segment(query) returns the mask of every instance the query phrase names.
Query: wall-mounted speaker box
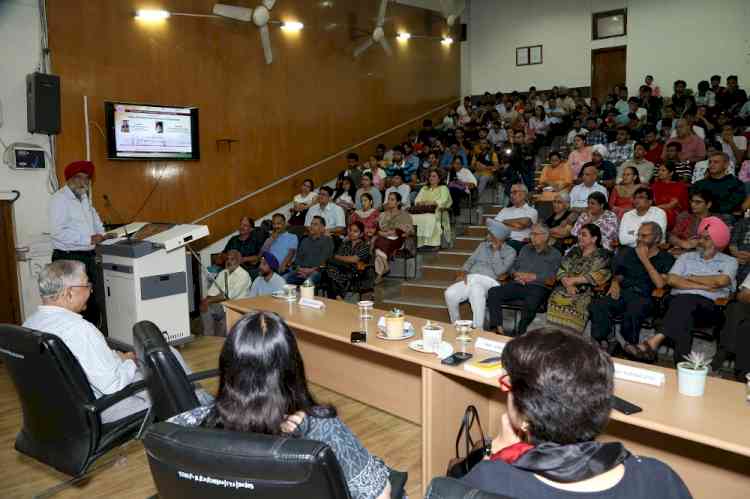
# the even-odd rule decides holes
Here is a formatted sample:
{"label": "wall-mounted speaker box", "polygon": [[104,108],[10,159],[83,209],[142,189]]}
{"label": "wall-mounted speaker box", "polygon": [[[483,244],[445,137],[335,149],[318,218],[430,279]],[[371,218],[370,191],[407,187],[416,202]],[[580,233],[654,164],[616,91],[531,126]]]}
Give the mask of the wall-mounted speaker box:
{"label": "wall-mounted speaker box", "polygon": [[465,42],[467,41],[468,33],[468,27],[466,23],[462,23],[461,25],[460,23],[460,37],[459,41],[461,42]]}
{"label": "wall-mounted speaker box", "polygon": [[36,72],[27,75],[26,79],[27,101],[27,124],[29,132],[51,135],[58,134],[61,128],[60,105],[60,76]]}

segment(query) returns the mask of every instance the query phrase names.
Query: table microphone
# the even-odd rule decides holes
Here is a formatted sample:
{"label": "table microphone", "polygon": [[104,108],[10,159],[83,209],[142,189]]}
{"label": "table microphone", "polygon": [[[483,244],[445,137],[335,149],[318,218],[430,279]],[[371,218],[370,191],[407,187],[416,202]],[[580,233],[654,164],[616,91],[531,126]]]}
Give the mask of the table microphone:
{"label": "table microphone", "polygon": [[[103,194],[102,197],[106,202],[106,206],[110,208],[114,212],[117,217],[124,221],[125,219],[117,210],[112,203],[111,200],[107,194]],[[125,239],[129,239],[133,234],[129,234],[127,230],[127,225],[130,223],[124,223],[123,228],[125,235]]]}

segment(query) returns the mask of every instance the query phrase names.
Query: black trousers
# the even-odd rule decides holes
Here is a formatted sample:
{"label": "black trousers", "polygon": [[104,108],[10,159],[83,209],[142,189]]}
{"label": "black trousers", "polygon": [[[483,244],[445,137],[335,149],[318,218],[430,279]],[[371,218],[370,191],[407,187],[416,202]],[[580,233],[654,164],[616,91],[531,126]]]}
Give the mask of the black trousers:
{"label": "black trousers", "polygon": [[622,315],[621,334],[626,343],[638,344],[642,324],[651,312],[653,305],[653,300],[629,289],[621,290],[620,298],[616,300],[608,296],[597,298],[592,301],[589,306],[591,325],[591,336],[598,341],[607,340],[612,332],[612,320],[618,316]]}
{"label": "black trousers", "polygon": [[451,210],[452,214],[456,216],[460,215],[461,211],[461,200],[469,195],[462,189],[454,187],[450,187],[449,189],[452,200],[452,205]]}
{"label": "black trousers", "polygon": [[525,286],[515,282],[512,282],[507,284],[491,288],[488,293],[487,306],[490,316],[489,328],[492,330],[503,324],[503,311],[501,307],[505,304],[512,303],[523,303],[523,308],[521,312],[521,317],[516,334],[524,334],[529,325],[534,319],[537,312],[547,299],[551,291],[542,286],[536,285],[529,285]]}
{"label": "black trousers", "polygon": [[87,302],[86,308],[82,313],[83,318],[93,324],[98,328],[100,328],[101,315],[99,305],[99,298],[97,295],[97,279],[98,273],[96,268],[95,255],[95,251],[66,251],[54,249],[52,256],[52,261],[63,260],[69,260],[78,261],[84,264],[87,275],[92,287],[92,291]]}
{"label": "black trousers", "polygon": [[733,302],[726,308],[726,321],[720,335],[720,345],[725,351],[736,355],[735,365],[735,369],[742,372],[750,372],[750,304],[739,302]]}
{"label": "black trousers", "polygon": [[685,356],[690,353],[692,346],[692,332],[698,319],[701,324],[712,324],[720,326],[724,323],[724,316],[712,300],[699,295],[691,294],[684,294],[680,295],[674,295],[670,297],[666,314],[664,320],[664,334],[674,342],[674,357],[675,363],[683,361]]}

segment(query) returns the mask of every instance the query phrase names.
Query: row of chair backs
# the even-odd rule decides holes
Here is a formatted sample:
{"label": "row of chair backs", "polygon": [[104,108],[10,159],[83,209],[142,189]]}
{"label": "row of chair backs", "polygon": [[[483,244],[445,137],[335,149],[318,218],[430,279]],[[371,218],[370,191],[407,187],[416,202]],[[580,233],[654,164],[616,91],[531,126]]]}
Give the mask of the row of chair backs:
{"label": "row of chair backs", "polygon": [[93,444],[98,441],[101,422],[99,414],[86,408],[96,400],[87,379],[79,363],[61,339],[56,336],[13,325],[1,324],[0,329],[0,356],[7,367],[23,411],[23,426],[17,436],[15,447],[18,451],[48,464],[61,472],[71,475],[78,475],[88,466]]}

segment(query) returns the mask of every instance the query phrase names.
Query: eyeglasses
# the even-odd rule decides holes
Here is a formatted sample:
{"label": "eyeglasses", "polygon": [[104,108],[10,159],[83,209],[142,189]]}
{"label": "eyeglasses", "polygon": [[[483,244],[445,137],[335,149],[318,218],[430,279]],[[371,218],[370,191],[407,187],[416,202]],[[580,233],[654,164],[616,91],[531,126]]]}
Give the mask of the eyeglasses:
{"label": "eyeglasses", "polygon": [[692,204],[701,204],[705,203],[705,201],[698,199],[691,199],[690,202]]}
{"label": "eyeglasses", "polygon": [[88,284],[76,285],[72,285],[68,287],[75,288],[87,288],[90,290],[94,289],[93,288],[93,285],[90,283],[86,283]]}
{"label": "eyeglasses", "polygon": [[506,393],[511,391],[512,390],[512,386],[510,382],[509,376],[510,375],[506,374],[499,378],[499,383],[501,391],[506,392]]}

